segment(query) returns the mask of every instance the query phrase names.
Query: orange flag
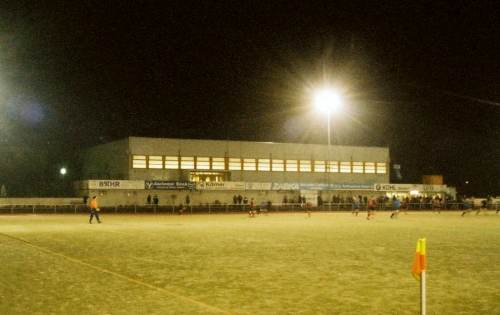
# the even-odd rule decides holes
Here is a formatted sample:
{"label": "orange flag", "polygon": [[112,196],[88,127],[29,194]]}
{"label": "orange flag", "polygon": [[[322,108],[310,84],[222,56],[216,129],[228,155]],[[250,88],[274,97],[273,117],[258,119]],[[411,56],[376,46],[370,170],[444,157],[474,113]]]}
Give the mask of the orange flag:
{"label": "orange flag", "polygon": [[416,251],[412,269],[412,273],[414,277],[418,280],[420,280],[420,276],[422,271],[426,270],[426,240],[427,239],[423,238],[417,241]]}

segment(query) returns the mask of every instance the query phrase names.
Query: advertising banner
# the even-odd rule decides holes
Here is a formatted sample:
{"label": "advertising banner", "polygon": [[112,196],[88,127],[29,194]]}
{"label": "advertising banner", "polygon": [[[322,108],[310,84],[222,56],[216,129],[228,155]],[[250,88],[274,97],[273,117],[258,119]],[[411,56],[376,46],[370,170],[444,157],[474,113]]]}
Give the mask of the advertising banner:
{"label": "advertising banner", "polygon": [[417,185],[411,184],[397,184],[381,183],[378,183],[374,184],[373,189],[376,191],[405,191],[418,190]]}
{"label": "advertising banner", "polygon": [[301,183],[300,185],[300,189],[303,190],[372,190],[373,186],[370,184],[364,184],[348,183],[350,184],[340,183],[331,184],[325,183]]}
{"label": "advertising banner", "polygon": [[155,180],[151,181],[145,181],[145,188],[148,189],[169,190],[194,190],[196,187],[196,183],[187,181],[183,182],[173,181],[164,181]]}
{"label": "advertising banner", "polygon": [[145,182],[142,180],[88,180],[88,189],[95,189],[110,190],[119,189],[132,190],[145,189]]}
{"label": "advertising banner", "polygon": [[329,185],[324,183],[301,183],[299,184],[300,190],[327,190],[329,189]]}
{"label": "advertising banner", "polygon": [[373,188],[374,187],[370,184],[357,184],[353,183],[355,184],[330,184],[330,189],[337,190],[372,190]]}
{"label": "advertising banner", "polygon": [[274,190],[299,190],[299,184],[297,183],[272,183],[271,189]]}
{"label": "advertising banner", "polygon": [[245,190],[271,190],[272,184],[270,183],[264,183],[250,182],[246,182],[245,185]]}
{"label": "advertising banner", "polygon": [[200,182],[196,183],[196,189],[199,190],[245,190],[245,182]]}
{"label": "advertising banner", "polygon": [[412,190],[420,192],[443,192],[447,191],[447,185],[433,185],[411,184],[399,184],[377,183],[372,187],[376,191],[403,191],[407,192]]}

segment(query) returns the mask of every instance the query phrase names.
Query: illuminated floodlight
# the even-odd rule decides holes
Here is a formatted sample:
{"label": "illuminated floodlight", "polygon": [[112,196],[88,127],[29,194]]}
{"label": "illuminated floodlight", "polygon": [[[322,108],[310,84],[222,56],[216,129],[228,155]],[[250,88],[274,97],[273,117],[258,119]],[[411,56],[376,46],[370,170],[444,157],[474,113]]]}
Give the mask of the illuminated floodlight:
{"label": "illuminated floodlight", "polygon": [[419,195],[419,191],[417,190],[412,190],[408,193],[410,193],[410,195],[415,196]]}
{"label": "illuminated floodlight", "polygon": [[323,88],[314,92],[314,105],[317,110],[328,113],[334,113],[339,111],[342,105],[342,98],[340,94],[336,91],[332,89],[328,88]]}
{"label": "illuminated floodlight", "polygon": [[62,167],[59,172],[60,172],[61,175],[63,175],[67,174],[67,169],[64,167]]}

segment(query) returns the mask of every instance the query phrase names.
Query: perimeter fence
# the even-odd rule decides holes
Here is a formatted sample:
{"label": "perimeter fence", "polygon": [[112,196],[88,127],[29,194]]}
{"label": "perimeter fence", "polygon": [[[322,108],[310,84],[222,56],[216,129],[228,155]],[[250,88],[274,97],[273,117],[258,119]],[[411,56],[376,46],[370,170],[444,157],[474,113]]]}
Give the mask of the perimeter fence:
{"label": "perimeter fence", "polygon": [[[335,211],[340,212],[352,211],[354,208],[352,203],[324,203],[315,207],[308,203],[285,203],[273,204],[268,202],[259,205],[241,204],[210,203],[191,205],[123,205],[99,208],[102,213],[131,214],[203,214],[230,213],[243,213],[253,210],[263,212],[289,212],[312,211]],[[0,205],[0,214],[85,214],[89,211],[88,206],[81,204],[75,205]],[[438,207],[430,203],[411,203],[404,205],[399,209],[402,211],[458,211],[464,209],[464,203],[456,202],[449,202]],[[391,202],[377,204],[376,210],[389,211],[393,209]],[[492,210],[498,212],[500,209],[500,202],[487,204],[483,209]],[[367,205],[363,203],[359,205],[359,211],[366,211]],[[476,206],[469,209],[472,210],[479,210],[480,208]]]}

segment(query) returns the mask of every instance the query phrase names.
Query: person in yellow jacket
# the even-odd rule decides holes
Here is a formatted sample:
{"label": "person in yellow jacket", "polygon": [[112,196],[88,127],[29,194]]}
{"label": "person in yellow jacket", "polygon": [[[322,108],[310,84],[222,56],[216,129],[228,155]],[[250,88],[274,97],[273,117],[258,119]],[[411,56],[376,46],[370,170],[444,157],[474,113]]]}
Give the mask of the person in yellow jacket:
{"label": "person in yellow jacket", "polygon": [[90,214],[89,223],[92,224],[92,220],[95,215],[96,218],[98,223],[101,223],[99,216],[99,213],[100,209],[98,208],[97,197],[95,196],[93,196],[91,201],[90,202]]}

